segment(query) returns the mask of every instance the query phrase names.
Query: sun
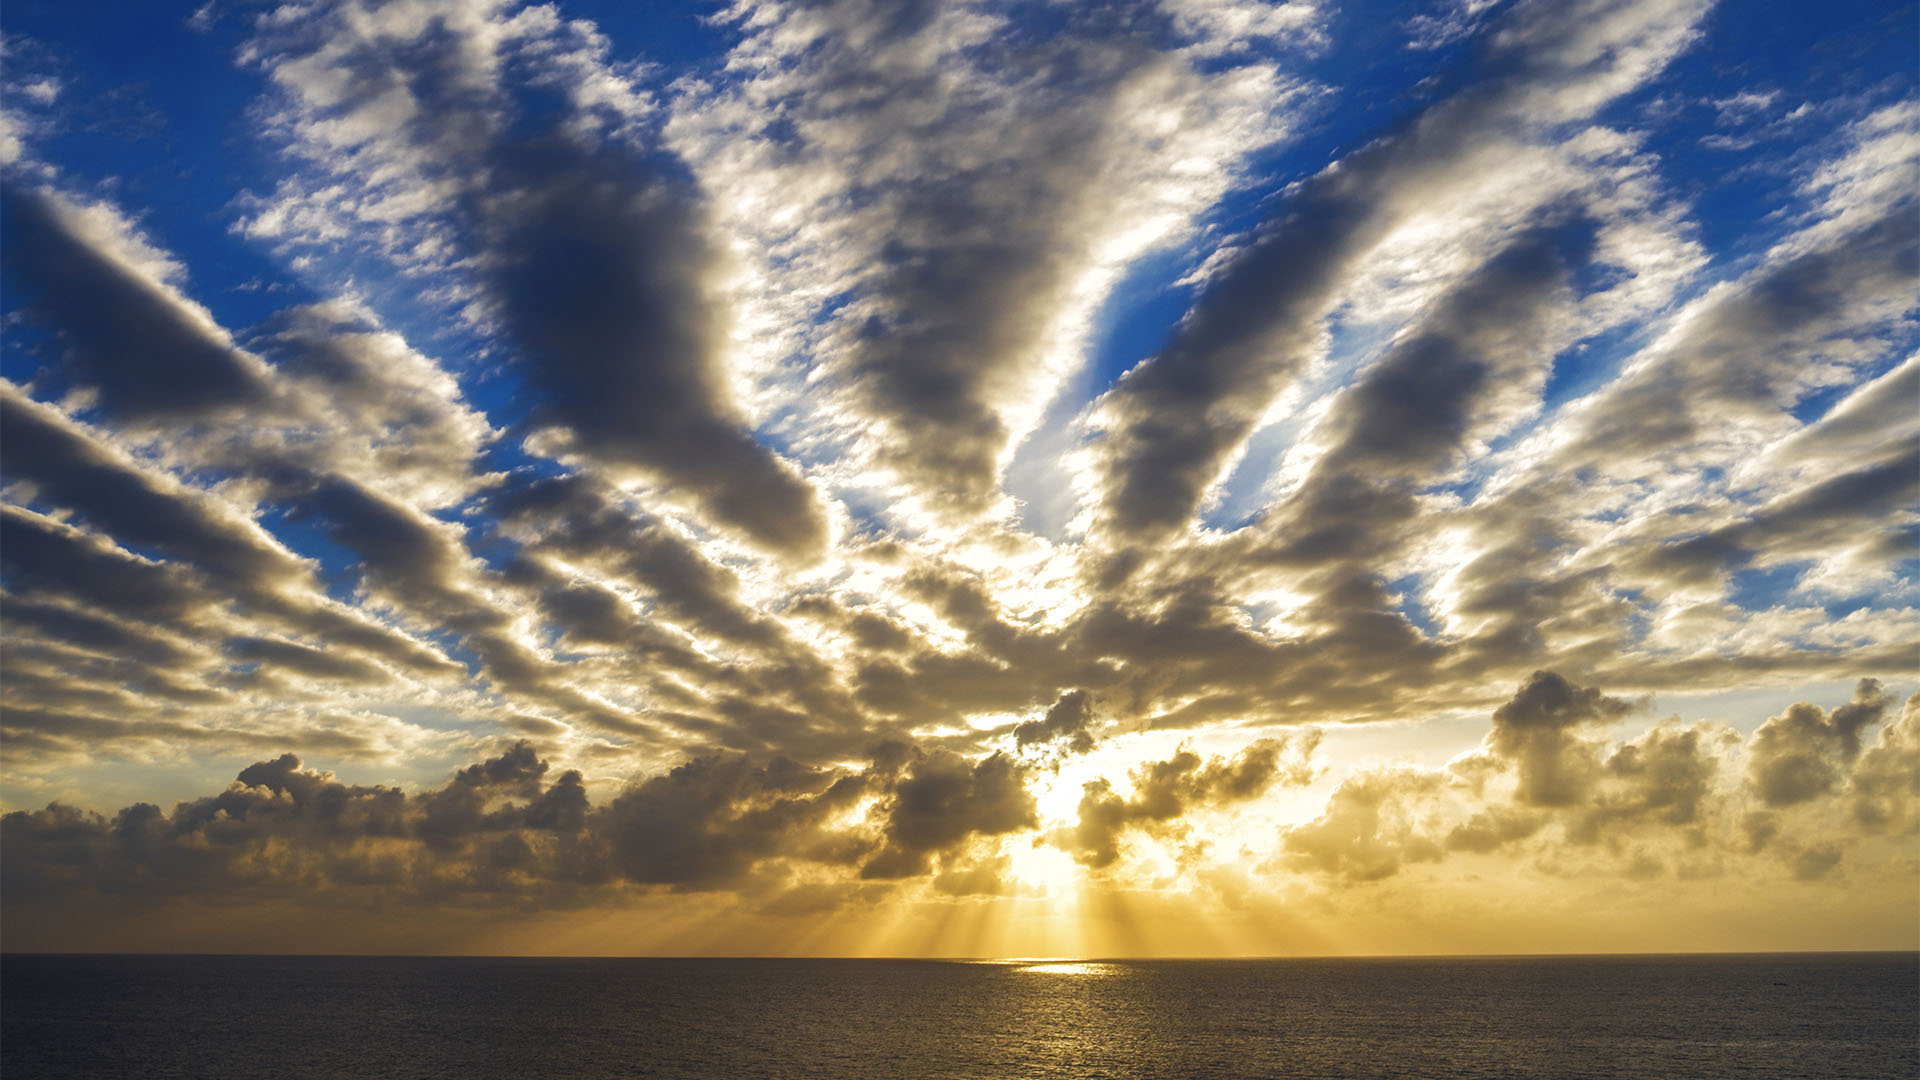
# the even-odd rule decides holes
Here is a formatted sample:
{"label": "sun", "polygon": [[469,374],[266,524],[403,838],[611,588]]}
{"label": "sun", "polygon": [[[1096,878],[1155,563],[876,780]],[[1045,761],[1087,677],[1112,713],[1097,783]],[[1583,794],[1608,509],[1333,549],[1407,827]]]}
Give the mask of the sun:
{"label": "sun", "polygon": [[1010,843],[1008,875],[1025,890],[1047,898],[1076,896],[1084,881],[1085,870],[1074,861],[1069,853],[1047,842],[1042,834],[1031,842],[1017,842]]}

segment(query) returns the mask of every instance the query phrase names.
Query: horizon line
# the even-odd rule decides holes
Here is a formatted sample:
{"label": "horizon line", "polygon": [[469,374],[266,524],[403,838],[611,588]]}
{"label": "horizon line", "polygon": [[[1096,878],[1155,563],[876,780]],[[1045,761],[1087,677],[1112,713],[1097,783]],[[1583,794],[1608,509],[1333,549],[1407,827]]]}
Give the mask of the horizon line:
{"label": "horizon line", "polygon": [[707,954],[428,953],[285,952],[278,953],[199,951],[54,951],[0,949],[0,961],[19,958],[153,958],[501,960],[699,960],[722,961],[863,961],[945,963],[1012,966],[1045,964],[1263,962],[1330,960],[1495,960],[1558,959],[1659,959],[1664,958],[1871,955],[1920,955],[1920,946],[1897,948],[1827,948],[1748,950],[1457,953],[1363,953],[1202,955],[996,956]]}

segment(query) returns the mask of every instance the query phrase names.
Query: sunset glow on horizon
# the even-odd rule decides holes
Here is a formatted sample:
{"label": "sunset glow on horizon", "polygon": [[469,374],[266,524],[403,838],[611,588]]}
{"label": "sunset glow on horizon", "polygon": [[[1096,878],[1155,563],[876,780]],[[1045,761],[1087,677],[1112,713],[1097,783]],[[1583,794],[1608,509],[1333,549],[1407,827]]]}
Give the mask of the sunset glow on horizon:
{"label": "sunset glow on horizon", "polygon": [[1920,950],[1920,113],[1913,4],[1778,5],[1769,17],[1707,0],[1115,0],[784,0],[636,5],[599,0],[307,0],[127,6],[113,18],[22,0],[4,12],[0,218],[0,948],[9,951],[991,959],[1033,976],[1103,978],[1114,958]]}

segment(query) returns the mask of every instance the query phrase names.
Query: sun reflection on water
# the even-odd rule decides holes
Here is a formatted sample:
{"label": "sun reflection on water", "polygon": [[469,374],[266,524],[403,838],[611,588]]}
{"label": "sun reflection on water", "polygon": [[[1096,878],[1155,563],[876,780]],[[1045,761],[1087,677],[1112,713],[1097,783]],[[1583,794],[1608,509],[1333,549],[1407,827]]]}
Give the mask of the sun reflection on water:
{"label": "sun reflection on water", "polygon": [[1007,961],[1014,972],[1078,976],[1111,976],[1119,973],[1118,966],[1110,963],[1057,960],[1041,960],[1029,961]]}

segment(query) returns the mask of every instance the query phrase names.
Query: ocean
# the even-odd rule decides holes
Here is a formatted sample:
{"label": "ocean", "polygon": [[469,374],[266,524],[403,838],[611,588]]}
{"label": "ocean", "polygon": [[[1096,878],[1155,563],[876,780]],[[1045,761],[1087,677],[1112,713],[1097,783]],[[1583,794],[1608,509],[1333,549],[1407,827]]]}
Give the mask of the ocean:
{"label": "ocean", "polygon": [[7,956],[0,959],[0,1076],[13,1080],[47,1077],[502,1078],[1115,1078],[1406,1077],[1435,1078],[1920,1077],[1920,955],[1900,954],[984,963],[894,960]]}

